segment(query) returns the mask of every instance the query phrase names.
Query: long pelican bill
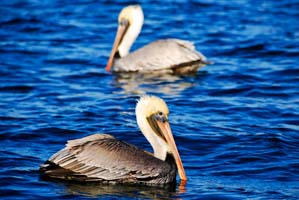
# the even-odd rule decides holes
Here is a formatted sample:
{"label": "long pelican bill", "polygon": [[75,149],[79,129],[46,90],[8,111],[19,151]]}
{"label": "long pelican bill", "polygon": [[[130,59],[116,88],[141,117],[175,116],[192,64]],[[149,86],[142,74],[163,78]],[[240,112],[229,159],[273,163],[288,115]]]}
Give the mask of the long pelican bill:
{"label": "long pelican bill", "polygon": [[180,178],[182,181],[186,181],[187,179],[183,165],[174,139],[173,136],[170,126],[169,122],[167,121],[160,120],[156,120],[157,125],[165,138],[169,146],[170,150],[173,155],[174,156]]}
{"label": "long pelican bill", "polygon": [[108,62],[106,66],[106,71],[108,71],[109,73],[111,66],[112,66],[115,54],[117,51],[118,47],[122,40],[127,30],[129,25],[129,21],[126,19],[122,19],[120,22],[118,27],[116,36],[114,42],[112,50],[110,54]]}

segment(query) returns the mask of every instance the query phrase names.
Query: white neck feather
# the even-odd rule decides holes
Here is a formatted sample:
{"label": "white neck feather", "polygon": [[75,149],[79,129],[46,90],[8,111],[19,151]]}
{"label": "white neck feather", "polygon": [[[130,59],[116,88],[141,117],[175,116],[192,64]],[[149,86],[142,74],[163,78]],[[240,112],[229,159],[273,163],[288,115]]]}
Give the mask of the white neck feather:
{"label": "white neck feather", "polygon": [[153,97],[146,96],[148,97],[143,97],[137,104],[135,112],[136,112],[136,115],[137,123],[141,131],[151,145],[154,151],[154,156],[162,160],[165,160],[167,155],[168,150],[168,145],[163,139],[156,135],[156,134],[150,125],[147,119],[147,114],[152,107],[153,103],[149,100]]}
{"label": "white neck feather", "polygon": [[141,131],[151,145],[154,151],[154,156],[164,161],[166,158],[167,153],[168,149],[166,144],[165,141],[158,137],[156,135],[150,126],[147,120],[144,116],[138,116],[137,114],[137,122]]}
{"label": "white neck feather", "polygon": [[144,19],[143,13],[141,9],[137,9],[133,14],[132,20],[127,31],[122,40],[118,48],[118,50],[120,57],[123,57],[129,54],[130,49],[133,44],[141,31]]}

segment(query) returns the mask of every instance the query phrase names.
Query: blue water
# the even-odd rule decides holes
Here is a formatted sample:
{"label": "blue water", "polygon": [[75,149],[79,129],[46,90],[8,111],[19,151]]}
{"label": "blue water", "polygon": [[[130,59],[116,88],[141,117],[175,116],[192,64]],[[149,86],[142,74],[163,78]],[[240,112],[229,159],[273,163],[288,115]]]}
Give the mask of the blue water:
{"label": "blue water", "polygon": [[[133,3],[129,1],[20,1],[9,0],[0,2],[0,189],[0,199],[90,199],[94,198],[113,199],[259,199],[299,199],[299,9],[299,0],[268,1],[244,0],[223,1],[213,0],[185,1],[137,1],[143,6],[145,21],[142,32],[133,47],[134,50],[155,39],[176,37],[193,41],[198,49],[215,64],[200,69],[197,74],[190,76],[146,76],[133,74],[118,76],[109,74],[104,70],[112,45],[116,30],[118,13],[123,7]],[[174,189],[144,187],[87,185],[43,180],[39,175],[39,165],[64,146],[67,140],[81,137],[98,132],[112,134],[116,137],[150,151],[150,146],[140,132],[136,124],[134,110],[136,101],[140,95],[145,93],[157,95],[165,99],[170,109],[170,122],[189,180],[184,190],[178,186]]]}

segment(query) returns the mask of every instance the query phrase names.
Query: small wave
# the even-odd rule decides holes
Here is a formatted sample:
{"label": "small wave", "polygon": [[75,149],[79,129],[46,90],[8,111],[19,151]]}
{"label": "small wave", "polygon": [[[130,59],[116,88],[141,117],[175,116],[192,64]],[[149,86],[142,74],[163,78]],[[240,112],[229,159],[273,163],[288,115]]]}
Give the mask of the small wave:
{"label": "small wave", "polygon": [[50,63],[56,64],[60,64],[64,65],[68,64],[72,65],[73,64],[84,65],[88,65],[90,64],[89,60],[82,59],[66,58],[58,58],[56,59],[51,59],[45,60],[45,62]]}
{"label": "small wave", "polygon": [[20,18],[16,17],[18,18],[12,18],[5,21],[0,21],[0,26],[18,25],[27,23],[29,24],[42,23],[42,21],[37,18]]}
{"label": "small wave", "polygon": [[22,85],[15,85],[13,86],[6,86],[0,87],[0,92],[12,92],[23,93],[27,93],[32,91],[36,88],[34,86]]}

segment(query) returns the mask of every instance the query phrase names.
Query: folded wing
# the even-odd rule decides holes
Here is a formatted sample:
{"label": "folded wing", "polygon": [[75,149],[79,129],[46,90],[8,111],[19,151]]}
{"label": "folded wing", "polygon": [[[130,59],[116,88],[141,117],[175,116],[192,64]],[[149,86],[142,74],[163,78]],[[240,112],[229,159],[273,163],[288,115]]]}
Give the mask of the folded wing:
{"label": "folded wing", "polygon": [[136,147],[122,141],[117,140],[112,135],[99,134],[96,134],[80,139],[68,141],[65,148],[64,148],[52,156],[46,163],[41,166],[41,172],[48,177],[71,180],[86,181],[91,181],[124,182],[129,183],[144,182],[151,183],[151,180],[156,183],[166,181],[167,177],[172,169],[168,163],[158,159],[146,152]]}
{"label": "folded wing", "polygon": [[207,64],[206,62],[207,60],[205,56],[199,52],[195,50],[193,43],[184,40],[172,39],[166,39],[153,42],[139,49],[120,59],[115,60],[113,71],[120,72],[138,71],[147,72],[161,70],[174,70],[177,68],[184,67],[197,64],[198,65],[197,69],[201,65]]}

